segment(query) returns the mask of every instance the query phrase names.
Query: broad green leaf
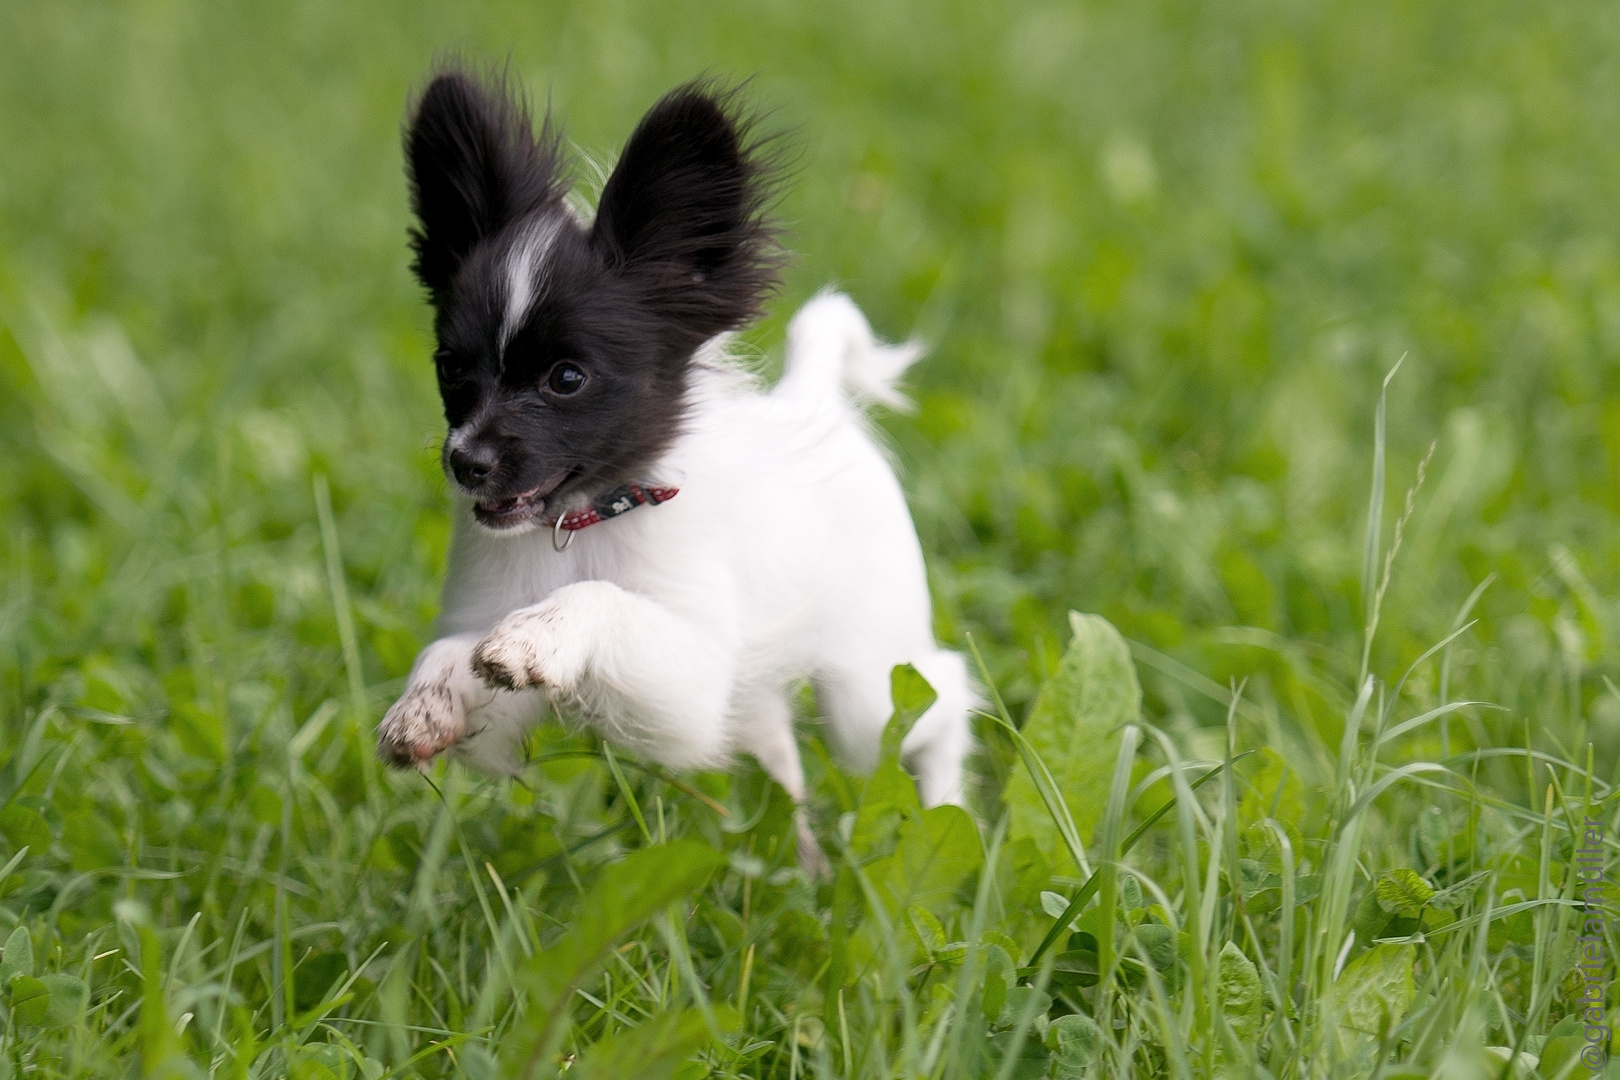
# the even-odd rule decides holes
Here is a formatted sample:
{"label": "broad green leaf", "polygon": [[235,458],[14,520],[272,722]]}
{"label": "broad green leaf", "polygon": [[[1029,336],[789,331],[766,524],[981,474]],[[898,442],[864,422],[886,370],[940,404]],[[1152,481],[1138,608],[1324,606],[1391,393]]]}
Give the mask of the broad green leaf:
{"label": "broad green leaf", "polygon": [[1024,951],[1020,943],[1001,931],[986,928],[980,936],[981,943],[985,945],[999,945],[1016,963]]}
{"label": "broad green leaf", "polygon": [[[669,1080],[681,1065],[702,1049],[713,1035],[706,1019],[698,1009],[662,1013],[635,1027],[622,1030],[591,1045],[566,1074],[572,1080]],[[733,1014],[725,1027],[733,1029],[738,1025]]]}
{"label": "broad green leaf", "polygon": [[1222,947],[1219,957],[1218,986],[1223,1015],[1237,1037],[1244,1042],[1249,1042],[1257,1037],[1264,1018],[1264,1000],[1261,983],[1256,965],[1229,939]]}
{"label": "broad green leaf", "polygon": [[518,987],[530,995],[528,1021],[514,1030],[503,1048],[505,1070],[527,1076],[542,1075],[571,1023],[568,1004],[576,989],[592,976],[620,938],[679,899],[700,888],[725,861],[720,853],[697,840],[681,840],[636,851],[602,871],[583,899],[570,931],[550,947],[535,954],[518,972]]}
{"label": "broad green leaf", "polygon": [[917,721],[937,699],[937,694],[924,677],[910,663],[894,666],[891,672],[891,698],[894,710],[882,733],[881,754],[883,758],[898,758],[903,740]]}
{"label": "broad green leaf", "polygon": [[907,909],[908,921],[925,952],[932,955],[946,946],[947,942],[941,921],[924,907],[914,904]]}
{"label": "broad green leaf", "polygon": [[1055,957],[1053,964],[1052,982],[1057,985],[1092,986],[1097,983],[1099,976],[1098,957],[1094,948],[1079,948],[1062,952]]}
{"label": "broad green leaf", "polygon": [[1378,904],[1386,912],[1414,917],[1436,894],[1436,890],[1416,872],[1406,867],[1385,872],[1375,884],[1375,892]]}
{"label": "broad green leaf", "polygon": [[325,1043],[310,1043],[291,1051],[288,1072],[289,1080],[346,1080],[354,1074],[345,1055],[338,1046]]}
{"label": "broad green leaf", "polygon": [[1046,859],[1031,838],[1025,837],[1004,844],[997,865],[999,891],[1009,912],[1029,912],[1032,919],[1036,909],[1042,906],[1041,894],[1050,886],[1051,872]]}
{"label": "broad green leaf", "polygon": [[1415,945],[1376,945],[1349,963],[1323,997],[1323,1016],[1340,1034],[1341,1042],[1346,1048],[1380,1038],[1382,1034],[1399,1021],[1414,1000],[1413,968],[1416,954]]}
{"label": "broad green leaf", "polygon": [[1155,923],[1145,922],[1135,928],[1132,935],[1139,950],[1158,971],[1167,971],[1173,966],[1176,953],[1174,932],[1167,926]]}
{"label": "broad green leaf", "polygon": [[[45,823],[49,837],[55,839],[61,835],[64,823],[63,814],[55,800],[35,795],[17,795],[12,798],[12,805],[32,809]],[[36,849],[43,853],[47,848],[41,847]]]}
{"label": "broad green leaf", "polygon": [[906,820],[900,827],[898,844],[893,854],[874,861],[868,868],[869,876],[896,915],[916,906],[942,915],[954,904],[957,892],[968,877],[980,869],[984,859],[978,828],[965,810],[953,805],[934,807]]}
{"label": "broad green leaf", "polygon": [[999,946],[991,945],[984,950],[985,975],[981,1003],[986,1023],[994,1024],[1002,1013],[1009,991],[1016,983],[1015,965],[1007,952]]}
{"label": "broad green leaf", "polygon": [[990,1076],[1005,1075],[1008,1080],[1041,1080],[1048,1075],[1050,1053],[1035,1030],[1026,1031],[1019,1046],[1016,1062],[1009,1067],[1005,1062],[1017,1040],[1017,1031],[1008,1030],[995,1033],[989,1041],[990,1054],[997,1071],[985,1074]]}
{"label": "broad green leaf", "polygon": [[[1127,645],[1116,629],[1102,617],[1075,612],[1070,614],[1073,637],[1053,677],[1043,685],[1021,733],[1048,768],[1084,842],[1089,839],[1105,810],[1119,743],[1119,727],[1138,718],[1142,695]],[[1009,781],[1005,797],[1011,813],[1010,838],[1032,837],[1049,860],[1055,873],[1072,873],[1076,868],[1050,813],[1027,769],[1018,769]]]}
{"label": "broad green leaf", "polygon": [[849,842],[850,850],[863,859],[892,853],[902,822],[921,813],[921,805],[914,779],[904,771],[897,760],[882,761],[865,784]]}
{"label": "broad green leaf", "polygon": [[[888,928],[896,931],[909,910],[923,910],[943,917],[958,901],[958,894],[968,877],[980,869],[984,860],[977,826],[962,808],[947,804],[900,818],[893,853],[870,861],[865,870],[877,900],[888,913]],[[867,918],[849,938],[846,960],[852,973],[866,971],[873,962],[897,948],[903,951],[911,948],[911,935],[901,934],[898,939],[886,936],[881,921]]]}
{"label": "broad green leaf", "polygon": [[1059,918],[1067,911],[1069,900],[1061,894],[1044,889],[1040,894],[1041,909],[1049,916],[1054,919]]}
{"label": "broad green leaf", "polygon": [[19,1023],[34,1025],[44,1024],[48,1016],[50,991],[48,986],[40,980],[29,975],[17,975],[9,981],[9,997],[13,1015]]}
{"label": "broad green leaf", "polygon": [[1053,1056],[1053,1077],[1057,1080],[1081,1080],[1098,1057],[1102,1043],[1102,1032],[1093,1018],[1076,1012],[1053,1020],[1048,1027],[1045,1041]]}
{"label": "broad green leaf", "polygon": [[1039,1031],[1044,1032],[1047,1014],[1052,1006],[1052,999],[1049,994],[1033,986],[1014,986],[1007,990],[1000,1014],[995,1022],[996,1026],[1004,1028],[1014,1027],[1022,1017],[1028,1016]]}
{"label": "broad green leaf", "polygon": [[[1538,1069],[1539,1060],[1537,1056],[1505,1046],[1485,1046],[1484,1051],[1485,1059],[1495,1076],[1510,1080],[1548,1076],[1559,1076],[1559,1074]],[[1588,1070],[1583,1070],[1588,1076],[1609,1074],[1606,1068],[1602,1074],[1595,1074]]]}
{"label": "broad green leaf", "polygon": [[76,1021],[88,1000],[88,988],[82,980],[65,973],[55,973],[43,976],[40,980],[48,990],[49,1000],[46,1022],[51,1027],[63,1027],[71,1025]]}
{"label": "broad green leaf", "polygon": [[20,975],[34,975],[34,960],[31,939],[28,930],[22,926],[17,926],[6,940],[3,957],[0,957],[0,985],[9,985],[12,979]]}
{"label": "broad green leaf", "polygon": [[1591,1075],[1590,1070],[1569,1068],[1587,1046],[1584,1036],[1550,1033],[1549,1038],[1542,1046],[1539,1057],[1539,1075],[1546,1077],[1583,1077]]}

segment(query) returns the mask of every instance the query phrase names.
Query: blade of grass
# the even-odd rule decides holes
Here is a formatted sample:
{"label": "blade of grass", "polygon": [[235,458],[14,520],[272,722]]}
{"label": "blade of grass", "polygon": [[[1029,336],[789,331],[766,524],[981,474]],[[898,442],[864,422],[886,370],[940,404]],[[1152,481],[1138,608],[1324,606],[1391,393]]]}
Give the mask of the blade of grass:
{"label": "blade of grass", "polygon": [[[353,730],[357,740],[364,744],[366,726],[369,719],[369,703],[341,554],[340,542],[332,507],[330,489],[326,474],[318,471],[313,478],[313,488],[327,576],[348,683]],[[375,804],[378,794],[377,763],[373,754],[361,753],[362,767],[368,802]]]}
{"label": "blade of grass", "polygon": [[1380,550],[1385,487],[1387,393],[1390,384],[1407,357],[1404,353],[1384,378],[1375,410],[1374,453],[1361,582],[1364,611],[1363,649],[1357,684],[1365,682],[1368,675],[1371,644],[1376,630],[1378,597],[1376,582]]}

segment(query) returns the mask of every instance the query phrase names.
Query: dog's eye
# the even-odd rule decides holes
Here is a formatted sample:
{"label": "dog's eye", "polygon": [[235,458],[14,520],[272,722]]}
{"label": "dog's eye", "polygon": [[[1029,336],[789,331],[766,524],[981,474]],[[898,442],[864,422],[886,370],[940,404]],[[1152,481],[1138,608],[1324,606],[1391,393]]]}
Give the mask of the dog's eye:
{"label": "dog's eye", "polygon": [[449,348],[441,348],[434,353],[436,374],[442,389],[452,389],[464,387],[471,381],[472,373],[464,356],[459,355]]}
{"label": "dog's eye", "polygon": [[570,362],[560,362],[553,367],[547,377],[546,386],[553,393],[559,396],[567,396],[577,393],[586,384],[587,376],[579,367]]}

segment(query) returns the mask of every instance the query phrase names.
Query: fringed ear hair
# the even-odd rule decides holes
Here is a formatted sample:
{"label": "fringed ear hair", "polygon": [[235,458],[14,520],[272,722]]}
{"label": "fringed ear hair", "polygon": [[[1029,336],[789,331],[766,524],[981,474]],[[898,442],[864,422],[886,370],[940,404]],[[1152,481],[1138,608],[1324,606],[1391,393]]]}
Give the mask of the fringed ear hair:
{"label": "fringed ear hair", "polygon": [[442,69],[425,88],[410,114],[404,140],[412,207],[420,223],[411,233],[415,272],[439,306],[443,304],[456,271],[478,243],[513,222],[561,200],[566,191],[559,134],[548,116],[537,138],[529,110],[502,74],[483,79],[453,64]]}
{"label": "fringed ear hair", "polygon": [[628,280],[648,303],[697,342],[750,321],[777,283],[781,258],[767,211],[779,170],[768,145],[751,139],[751,122],[737,107],[737,93],[698,81],[668,92],[641,120],[602,192],[591,238],[610,270]]}

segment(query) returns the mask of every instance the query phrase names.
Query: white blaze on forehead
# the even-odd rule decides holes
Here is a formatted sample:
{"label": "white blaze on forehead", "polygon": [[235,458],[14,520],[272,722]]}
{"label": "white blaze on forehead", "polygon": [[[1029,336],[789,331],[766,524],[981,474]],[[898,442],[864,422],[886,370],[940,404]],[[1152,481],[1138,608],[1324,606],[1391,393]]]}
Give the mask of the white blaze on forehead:
{"label": "white blaze on forehead", "polygon": [[537,293],[537,271],[563,223],[559,216],[549,215],[544,219],[529,226],[514,245],[506,259],[506,301],[500,330],[499,345],[502,351],[521,325]]}

